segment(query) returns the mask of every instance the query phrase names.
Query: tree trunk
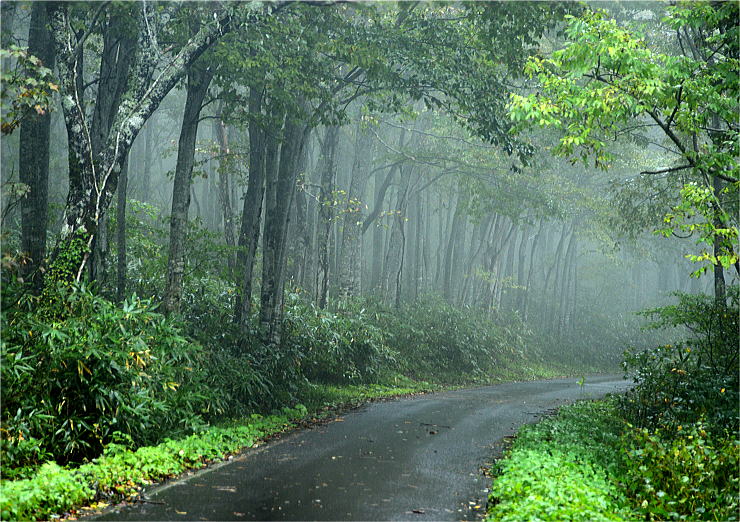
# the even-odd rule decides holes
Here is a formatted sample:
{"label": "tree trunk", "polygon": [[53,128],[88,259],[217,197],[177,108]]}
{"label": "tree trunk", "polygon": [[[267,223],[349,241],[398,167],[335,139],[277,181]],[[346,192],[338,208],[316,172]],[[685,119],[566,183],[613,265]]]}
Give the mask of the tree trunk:
{"label": "tree trunk", "polygon": [[361,122],[357,122],[354,157],[343,223],[339,280],[340,297],[344,298],[358,295],[360,287],[361,263],[361,249],[363,213],[363,200],[365,193],[367,178],[367,166],[370,160],[370,151],[372,143],[371,134],[362,128]]}
{"label": "tree trunk", "polygon": [[522,316],[525,322],[528,320],[528,313],[529,297],[534,293],[532,292],[533,280],[532,276],[535,263],[535,253],[536,249],[539,245],[539,242],[543,231],[544,219],[541,218],[538,229],[530,248],[530,260],[524,292],[522,309],[523,311]]}
{"label": "tree trunk", "polygon": [[[222,109],[220,106],[218,119],[214,121],[214,129],[219,144],[220,156],[218,172],[218,187],[219,201],[221,205],[223,221],[223,230],[226,244],[231,247],[236,246],[234,223],[234,218],[230,194],[230,177],[232,174],[231,152],[229,142],[228,130],[221,116]],[[230,273],[233,275],[234,271],[235,260],[233,255],[229,255],[227,261]]]}
{"label": "tree trunk", "polygon": [[[203,27],[181,47],[176,57],[167,61],[158,59],[158,49],[150,31],[144,30],[149,22],[149,9],[146,3],[131,3],[131,8],[136,14],[138,40],[133,49],[133,63],[125,82],[125,89],[100,153],[96,155],[88,131],[90,124],[84,105],[84,82],[82,63],[85,43],[80,39],[88,33],[74,29],[77,20],[72,17],[70,4],[65,2],[51,2],[48,12],[55,44],[60,83],[60,92],[68,139],[69,173],[69,190],[60,237],[54,250],[48,275],[51,282],[70,282],[81,278],[90,258],[90,250],[101,220],[110,205],[124,161],[136,136],[163,99],[182,77],[193,62],[231,28],[233,12],[225,11],[222,16],[206,19]],[[255,12],[249,18],[255,18],[274,7],[270,6]]]}
{"label": "tree trunk", "polygon": [[339,127],[331,126],[326,129],[322,154],[322,169],[319,206],[318,239],[318,266],[316,283],[317,293],[317,303],[320,308],[324,308],[327,304],[329,280],[329,243],[333,214],[333,196],[336,173],[336,154],[339,132]]}
{"label": "tree trunk", "polygon": [[117,216],[116,214],[117,225],[117,301],[120,302],[124,300],[126,296],[127,276],[127,252],[126,229],[126,213],[128,182],[128,158],[124,163],[119,182],[117,200]]}
{"label": "tree trunk", "polygon": [[[39,292],[43,285],[43,275],[40,269],[45,257],[47,234],[49,154],[49,143],[51,118],[48,111],[42,115],[34,114],[24,121],[20,128],[19,181],[29,187],[29,192],[21,201],[21,249],[30,258],[22,267],[22,277],[31,281],[35,292]],[[31,7],[31,17],[28,47],[28,52],[41,60],[44,66],[53,69],[55,58],[53,42],[47,26],[48,22],[46,2],[34,2]],[[7,8],[3,4],[3,13]]]}
{"label": "tree trunk", "polygon": [[[249,142],[250,146],[249,165],[249,175],[247,189],[243,204],[241,224],[237,255],[237,267],[240,279],[236,302],[235,321],[243,326],[247,325],[251,306],[253,275],[259,236],[265,188],[265,178],[267,147],[266,134],[259,121],[251,120],[249,126]],[[262,113],[263,97],[261,88],[252,88],[249,97],[249,113],[256,116]]]}
{"label": "tree trunk", "polygon": [[402,185],[398,191],[395,213],[391,228],[389,243],[385,261],[387,282],[386,293],[388,300],[393,302],[396,308],[400,307],[402,288],[402,279],[406,247],[405,226],[407,210],[407,203],[411,177],[411,169],[405,169],[409,171],[401,173]]}
{"label": "tree trunk", "polygon": [[445,253],[443,271],[443,295],[448,302],[452,302],[453,296],[453,286],[452,288],[454,266],[453,265],[454,253],[455,249],[459,247],[459,238],[462,228],[464,203],[463,202],[463,195],[461,190],[456,201],[456,204],[446,248]]}
{"label": "tree trunk", "polygon": [[186,99],[178,147],[178,152],[174,179],[170,225],[169,252],[167,274],[167,285],[164,302],[165,313],[179,313],[182,296],[185,261],[185,245],[192,178],[196,140],[201,108],[213,75],[212,70],[195,67],[188,73]]}
{"label": "tree trunk", "polygon": [[[103,33],[103,48],[101,56],[96,99],[92,116],[90,141],[93,157],[98,158],[104,149],[106,140],[121,102],[127,77],[131,64],[136,41],[126,27],[111,14],[106,21]],[[90,264],[90,279],[99,281],[101,286],[106,284],[109,273],[109,249],[107,212],[103,211],[100,218],[98,236],[93,240]]]}
{"label": "tree trunk", "polygon": [[284,279],[286,254],[287,250],[286,245],[289,211],[293,201],[297,176],[305,160],[304,148],[310,129],[289,116],[286,120],[280,152],[280,161],[275,178],[268,172],[265,200],[266,204],[265,221],[263,236],[263,266],[261,294],[260,323],[264,342],[271,345],[279,344],[281,331]]}

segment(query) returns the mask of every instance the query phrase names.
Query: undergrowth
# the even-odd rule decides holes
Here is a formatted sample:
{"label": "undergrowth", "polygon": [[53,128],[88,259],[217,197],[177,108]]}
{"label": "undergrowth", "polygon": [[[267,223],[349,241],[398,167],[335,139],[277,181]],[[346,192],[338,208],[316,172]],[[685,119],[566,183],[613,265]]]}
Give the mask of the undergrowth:
{"label": "undergrowth", "polygon": [[620,520],[630,518],[632,514],[626,496],[610,477],[620,465],[620,456],[611,449],[619,442],[622,426],[615,413],[614,401],[600,403],[584,402],[562,409],[558,415],[521,429],[507,458],[499,463],[500,476],[494,481],[489,500],[488,520]]}
{"label": "undergrowth", "polygon": [[487,517],[491,520],[606,520],[638,518],[652,520],[738,520],[740,505],[740,441],[738,437],[738,382],[737,363],[739,300],[738,287],[729,287],[726,303],[707,296],[676,294],[678,303],[645,312],[656,328],[682,329],[689,334],[686,339],[645,351],[633,350],[626,353],[625,370],[635,378],[635,386],[623,396],[593,403],[585,403],[563,408],[556,417],[522,428],[510,453],[499,465],[501,474],[494,481]]}
{"label": "undergrowth", "polygon": [[201,468],[211,461],[253,445],[256,440],[286,429],[292,421],[305,416],[307,408],[301,406],[294,408],[285,408],[280,414],[263,417],[255,414],[244,423],[221,427],[210,427],[180,440],[168,439],[156,446],[143,447],[133,450],[122,444],[109,444],[101,456],[88,463],[76,468],[61,467],[54,462],[44,463],[32,478],[13,481],[3,481],[0,491],[0,517],[4,520],[45,520],[76,507],[98,500],[111,501],[134,496],[141,486],[176,475],[188,469]]}

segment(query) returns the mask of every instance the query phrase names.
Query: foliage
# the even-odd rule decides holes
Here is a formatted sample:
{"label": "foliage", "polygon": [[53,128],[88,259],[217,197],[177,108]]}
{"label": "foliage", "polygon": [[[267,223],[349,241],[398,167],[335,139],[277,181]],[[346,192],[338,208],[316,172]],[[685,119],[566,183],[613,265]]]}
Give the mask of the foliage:
{"label": "foliage", "polygon": [[698,422],[684,426],[679,425],[673,434],[662,430],[630,429],[625,434],[623,443],[628,450],[627,469],[624,482],[634,502],[646,518],[664,520],[711,517],[716,520],[738,520],[738,490],[740,486],[740,446],[737,440],[712,436],[705,428],[705,423]]}
{"label": "foliage", "polygon": [[376,310],[377,323],[387,335],[387,344],[397,350],[401,371],[411,378],[451,383],[468,382],[489,377],[507,359],[524,359],[529,332],[524,324],[514,318],[508,325],[499,324],[484,312],[472,309],[455,307],[440,298],[429,297],[413,303],[403,304],[399,310],[380,307]]}
{"label": "foliage", "polygon": [[643,314],[654,319],[652,327],[665,329],[680,327],[691,336],[687,340],[662,346],[647,351],[627,353],[625,369],[634,376],[636,384],[620,401],[621,414],[635,426],[625,432],[623,443],[628,455],[624,481],[635,504],[646,517],[653,519],[680,519],[710,516],[717,519],[737,520],[740,453],[737,441],[738,420],[739,378],[737,373],[739,289],[735,286],[728,288],[728,304],[708,296],[677,293],[678,303],[647,311]]}
{"label": "foliage", "polygon": [[58,86],[53,82],[53,74],[51,70],[43,65],[39,58],[28,53],[28,49],[12,45],[7,49],[0,49],[0,59],[4,64],[12,60],[16,66],[12,68],[3,67],[0,76],[0,84],[2,88],[0,92],[2,119],[0,123],[1,131],[3,135],[11,134],[21,123],[24,119],[33,113],[42,115],[48,112],[53,93],[59,90]]}
{"label": "foliage", "polygon": [[620,465],[620,455],[612,449],[618,441],[623,426],[615,413],[615,404],[611,402],[584,402],[561,409],[556,417],[548,418],[535,425],[523,427],[506,459],[500,463],[501,473],[494,481],[491,493],[487,520],[619,520],[632,517],[627,499],[611,476]]}
{"label": "foliage", "polygon": [[[195,382],[200,348],[187,340],[162,316],[154,312],[152,303],[133,296],[119,306],[95,295],[86,286],[58,287],[52,297],[60,308],[54,318],[34,313],[35,297],[22,296],[15,307],[2,309],[2,328],[3,450],[14,461],[3,463],[15,467],[34,464],[49,453],[64,461],[97,455],[117,430],[126,433],[138,443],[152,441],[163,434],[199,425],[205,399]],[[29,439],[38,441],[39,448],[35,449],[28,444]]]}
{"label": "foliage", "polygon": [[74,469],[63,468],[52,462],[45,463],[33,478],[14,481],[4,481],[0,490],[0,517],[5,520],[44,520],[96,499],[115,500],[135,496],[142,485],[178,474],[187,469],[200,468],[215,459],[222,459],[225,455],[253,445],[256,440],[285,429],[291,420],[303,417],[306,413],[306,408],[299,405],[295,408],[284,408],[281,413],[264,417],[254,414],[243,424],[221,427],[211,427],[180,440],[168,440],[154,447],[143,447],[133,451],[120,444],[112,443],[106,446],[103,455],[89,463]]}
{"label": "foliage", "polygon": [[[680,4],[671,8],[665,22],[679,37],[677,44],[691,47],[691,54],[669,54],[650,47],[645,40],[608,17],[604,11],[588,11],[580,17],[568,16],[567,45],[547,58],[532,57],[526,67],[526,72],[537,79],[543,91],[527,95],[511,94],[510,114],[520,129],[532,125],[559,128],[563,134],[552,153],[567,157],[586,159],[593,157],[597,167],[607,168],[613,157],[607,147],[607,140],[651,124],[662,132],[667,143],[681,160],[651,174],[690,173],[693,179],[683,184],[678,205],[665,216],[665,233],[680,230],[697,233],[701,251],[693,260],[727,268],[738,261],[737,247],[738,241],[737,222],[731,209],[736,208],[740,174],[737,160],[739,149],[737,115],[740,63],[737,58],[738,5],[732,2]],[[730,182],[726,188],[719,187],[724,182]]]}
{"label": "foliage", "polygon": [[494,481],[489,506],[489,520],[620,520],[640,517],[653,520],[702,519],[737,520],[740,447],[734,438],[714,435],[703,421],[676,426],[672,430],[636,428],[623,421],[620,400],[612,398],[596,402],[585,402],[562,408],[556,416],[521,429],[511,450],[500,464],[500,474]]}
{"label": "foliage", "polygon": [[285,312],[282,350],[295,356],[294,364],[301,369],[302,374],[309,380],[330,383],[354,384],[375,382],[392,368],[396,355],[386,344],[382,330],[372,322],[365,308],[354,307],[334,312],[318,309],[315,305],[303,303],[297,294],[288,294]]}
{"label": "foliage", "polygon": [[671,431],[678,425],[696,422],[704,416],[711,430],[726,430],[731,434],[738,429],[738,376],[737,372],[739,295],[738,286],[728,288],[729,304],[725,305],[708,296],[677,293],[678,304],[646,311],[645,315],[655,318],[653,326],[659,328],[682,326],[690,335],[689,339],[643,351],[634,351],[626,354],[625,370],[633,376],[637,385],[626,394],[622,406],[628,419],[640,427],[665,427]]}

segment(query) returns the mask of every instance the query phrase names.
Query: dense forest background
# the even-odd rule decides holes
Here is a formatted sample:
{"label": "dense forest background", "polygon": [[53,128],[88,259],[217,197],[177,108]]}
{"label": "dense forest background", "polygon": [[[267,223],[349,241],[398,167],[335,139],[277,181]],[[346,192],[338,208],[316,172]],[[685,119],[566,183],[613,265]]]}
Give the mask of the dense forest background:
{"label": "dense forest background", "polygon": [[[667,19],[666,5],[649,2],[599,3],[600,16],[575,3],[368,3],[294,2],[252,3],[2,2],[3,117],[2,122],[3,424],[16,467],[33,466],[52,455],[72,461],[97,454],[105,444],[124,436],[139,445],[214,420],[305,401],[313,385],[401,382],[405,379],[450,383],[618,370],[625,348],[644,349],[671,338],[684,323],[665,321],[671,329],[645,332],[637,312],[675,302],[672,292],[713,295],[707,303],[736,302],[737,262],[737,82],[717,83],[725,60],[738,60],[731,4],[708,4]],[[687,81],[686,59],[716,75]],[[621,30],[643,33],[635,45]],[[572,54],[545,59],[564,46]]]}

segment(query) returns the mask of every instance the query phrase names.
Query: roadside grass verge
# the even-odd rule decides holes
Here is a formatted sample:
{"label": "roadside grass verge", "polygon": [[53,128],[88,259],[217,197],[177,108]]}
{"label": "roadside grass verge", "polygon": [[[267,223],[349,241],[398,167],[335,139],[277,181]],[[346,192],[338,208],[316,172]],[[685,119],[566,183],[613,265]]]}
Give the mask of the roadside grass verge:
{"label": "roadside grass verge", "polygon": [[627,497],[613,477],[619,473],[621,455],[613,448],[618,447],[624,425],[615,410],[614,400],[596,402],[582,402],[561,409],[559,413],[536,424],[522,427],[506,458],[497,463],[498,471],[490,493],[487,520],[572,520],[599,521],[631,519],[635,517]]}
{"label": "roadside grass verge", "polygon": [[617,396],[598,401],[577,403],[560,409],[557,415],[521,428],[511,448],[493,469],[495,475],[487,509],[486,521],[559,520],[608,521],[616,520],[738,520],[740,453],[740,444],[736,437],[713,433],[703,421],[679,426],[669,433],[666,429],[649,430],[632,426],[625,419]]}
{"label": "roadside grass verge", "polygon": [[0,492],[0,517],[4,520],[46,520],[97,500],[104,502],[134,497],[141,487],[179,474],[189,469],[196,469],[253,445],[258,440],[290,428],[293,421],[306,415],[305,407],[300,406],[295,408],[284,408],[280,414],[266,416],[254,415],[241,423],[235,423],[230,426],[214,426],[179,440],[168,440],[155,446],[141,447],[134,451],[118,444],[109,444],[102,455],[91,462],[75,468],[62,467],[53,462],[44,463],[35,476],[29,479],[3,482]]}

